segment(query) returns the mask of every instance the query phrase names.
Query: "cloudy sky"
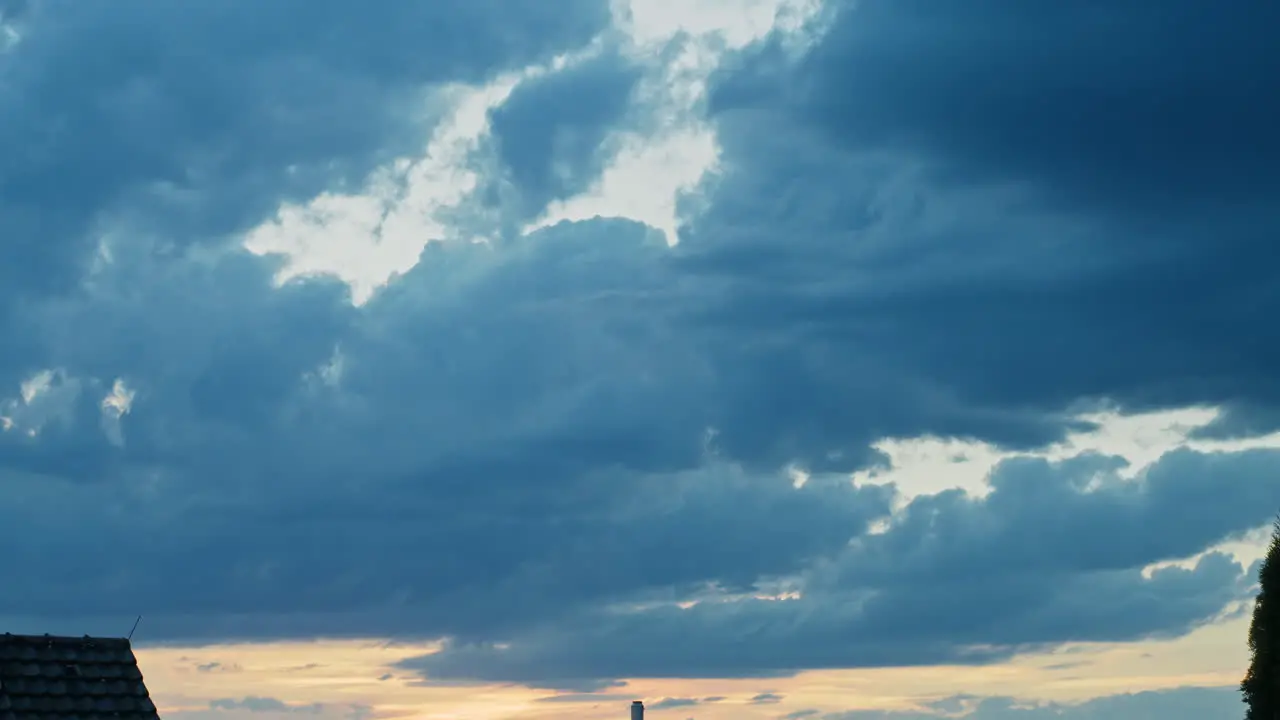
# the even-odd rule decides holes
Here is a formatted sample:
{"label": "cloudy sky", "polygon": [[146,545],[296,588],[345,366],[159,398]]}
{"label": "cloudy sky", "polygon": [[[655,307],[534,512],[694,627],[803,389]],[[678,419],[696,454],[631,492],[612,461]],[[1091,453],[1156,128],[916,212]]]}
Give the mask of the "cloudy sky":
{"label": "cloudy sky", "polygon": [[964,0],[0,0],[0,578],[0,630],[121,636],[143,614],[135,641],[152,692],[170,720],[622,718],[637,697],[660,719],[997,720],[1238,718],[1248,609],[1265,532],[1280,505],[1280,275],[1274,243],[1280,228],[1279,4],[1269,0]]}

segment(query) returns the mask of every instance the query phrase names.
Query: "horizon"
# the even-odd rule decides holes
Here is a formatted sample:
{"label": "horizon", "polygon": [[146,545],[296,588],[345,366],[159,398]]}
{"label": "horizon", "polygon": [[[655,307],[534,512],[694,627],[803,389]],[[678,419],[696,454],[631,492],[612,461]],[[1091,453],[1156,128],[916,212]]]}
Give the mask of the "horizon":
{"label": "horizon", "polygon": [[650,720],[1002,720],[1241,717],[1250,609],[1280,501],[1279,293],[1280,101],[1266,82],[1280,70],[1280,3],[1115,0],[1104,9],[1017,0],[404,0],[197,0],[176,6],[156,0],[0,0],[0,550],[0,633],[129,638],[151,694],[165,720],[619,719],[638,700]]}

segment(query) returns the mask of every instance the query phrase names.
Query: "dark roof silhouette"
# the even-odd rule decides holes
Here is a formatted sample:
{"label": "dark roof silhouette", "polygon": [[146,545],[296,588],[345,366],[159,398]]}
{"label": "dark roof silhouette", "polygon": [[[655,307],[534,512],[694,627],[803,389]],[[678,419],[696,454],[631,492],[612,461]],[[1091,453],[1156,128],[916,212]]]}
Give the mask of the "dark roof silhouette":
{"label": "dark roof silhouette", "polygon": [[0,720],[159,720],[156,708],[149,696],[128,639],[13,635],[0,635]]}

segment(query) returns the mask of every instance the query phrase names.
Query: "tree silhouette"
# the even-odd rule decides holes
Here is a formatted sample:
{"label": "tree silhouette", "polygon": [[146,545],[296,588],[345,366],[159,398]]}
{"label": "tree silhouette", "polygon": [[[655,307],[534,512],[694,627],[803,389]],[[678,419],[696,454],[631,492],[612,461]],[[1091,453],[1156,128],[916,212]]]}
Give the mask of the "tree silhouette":
{"label": "tree silhouette", "polygon": [[1247,706],[1246,720],[1280,720],[1280,518],[1276,519],[1270,547],[1259,571],[1260,593],[1256,598],[1248,642],[1252,655],[1252,662],[1240,686],[1244,701]]}

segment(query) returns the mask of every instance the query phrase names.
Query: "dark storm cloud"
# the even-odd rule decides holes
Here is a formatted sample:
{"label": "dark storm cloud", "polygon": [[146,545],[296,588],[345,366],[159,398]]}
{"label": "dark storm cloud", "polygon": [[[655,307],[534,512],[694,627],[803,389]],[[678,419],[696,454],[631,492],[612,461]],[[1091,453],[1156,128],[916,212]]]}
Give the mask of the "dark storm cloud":
{"label": "dark storm cloud", "polygon": [[[1060,437],[1080,408],[1234,402],[1265,428],[1275,395],[1274,266],[1261,239],[1277,226],[1260,199],[1242,191],[1238,205],[1196,194],[1191,170],[1146,156],[1191,130],[1161,130],[1114,172],[1078,128],[1062,126],[1077,150],[1024,151],[1000,91],[980,86],[956,129],[929,113],[930,62],[949,72],[1002,51],[980,14],[994,11],[1009,32],[1049,4],[974,3],[965,22],[921,3],[865,4],[867,24],[897,33],[917,69],[890,83],[896,45],[860,33],[853,10],[807,59],[771,69],[789,92],[771,91],[750,63],[722,83],[723,174],[674,251],[637,223],[595,220],[480,244],[430,244],[418,265],[360,309],[334,279],[271,284],[278,262],[202,243],[268,216],[281,201],[335,188],[421,140],[431,119],[420,90],[432,82],[476,78],[582,44],[603,6],[537,2],[395,4],[391,12],[358,14],[356,4],[282,5],[212,4],[188,12],[137,1],[74,13],[69,2],[33,3],[19,47],[0,59],[0,203],[7,240],[0,245],[3,398],[36,369],[55,369],[49,391],[0,409],[15,425],[0,436],[0,572],[0,616],[10,631],[113,632],[144,612],[146,639],[163,642],[327,636],[446,637],[445,652],[405,663],[432,681],[494,679],[589,691],[628,675],[773,676],[819,667],[990,661],[1063,642],[1177,635],[1210,620],[1244,596],[1250,579],[1222,554],[1144,576],[1144,564],[1187,557],[1265,522],[1277,503],[1274,453],[1172,454],[1132,484],[1113,477],[1114,460],[1084,456],[1056,466],[1026,459],[1001,466],[985,499],[949,493],[917,498],[878,535],[869,529],[892,514],[892,488],[852,486],[838,471],[880,462],[871,441],[931,433],[1030,449]],[[591,173],[587,149],[616,115],[632,79],[607,58],[528,86],[495,119],[515,190],[547,198],[560,160]],[[1077,69],[1054,42],[1031,63],[1051,84],[1011,76],[1008,92],[1034,106],[1026,137],[1054,143],[1061,94],[1125,79]],[[1259,128],[1225,113],[1193,121],[1219,130],[1226,159]],[[1256,49],[1244,35],[1199,60],[1226,73]],[[118,377],[138,394],[117,428],[100,401]],[[1174,27],[1132,51],[1171,57],[1196,44]],[[1134,38],[1080,24],[1101,64]],[[834,96],[843,73],[876,112],[855,122]],[[536,152],[565,131],[588,139],[560,156]],[[1125,96],[1112,120],[1161,119]],[[1208,70],[1181,74],[1190,98],[1206,94]],[[1150,60],[1151,88],[1174,88],[1173,70]],[[925,41],[942,21],[958,20],[942,51]],[[1241,172],[1265,186],[1271,165],[1248,160]],[[1094,196],[1096,188],[1133,188],[1134,203]],[[805,591],[800,600],[758,600],[781,585]],[[1234,112],[1245,95],[1228,85],[1212,91]],[[791,462],[816,473],[800,488],[784,470]],[[1053,8],[1055,27],[1074,27],[1076,9]],[[869,43],[884,64],[857,68]],[[982,138],[984,113],[1004,135]]]}
{"label": "dark storm cloud", "polygon": [[[1228,12],[1206,0],[1177,0],[1156,9],[1140,0],[1064,5],[1047,1],[985,0],[959,5],[938,0],[871,0],[837,4],[841,16],[816,50],[781,84],[777,75],[750,73],[726,76],[716,95],[720,109],[752,105],[761,93],[782,93],[833,142],[848,147],[903,150],[929,162],[951,184],[1016,179],[1037,183],[1059,202],[1090,213],[1103,207],[1127,218],[1151,213],[1180,215],[1256,207],[1280,190],[1273,159],[1280,150],[1274,128],[1280,121],[1280,103],[1269,90],[1269,78],[1280,69],[1280,59],[1266,30],[1280,20],[1280,9],[1265,0],[1243,0]],[[746,66],[759,70],[777,60],[771,52],[750,55]]]}
{"label": "dark storm cloud", "polygon": [[[203,240],[247,227],[275,211],[281,199],[303,199],[346,182],[358,182],[378,162],[420,148],[436,110],[429,104],[428,86],[445,81],[476,81],[586,42],[607,20],[607,4],[596,0],[465,2],[384,1],[375,9],[340,0],[288,0],[266,4],[245,0],[177,5],[149,0],[84,5],[66,0],[32,2],[22,17],[22,42],[0,58],[0,208],[6,239],[0,247],[0,282],[6,289],[6,302],[0,305],[0,328],[20,320],[10,302],[32,293],[41,294],[70,288],[93,260],[96,243],[108,224],[117,232],[158,234],[167,243]],[[35,357],[7,354],[14,370],[29,371]],[[13,380],[0,364],[0,380]]]}
{"label": "dark storm cloud", "polygon": [[[745,301],[788,324],[797,338],[849,339],[823,351],[829,362],[846,366],[870,352],[909,362],[912,376],[933,379],[935,397],[980,407],[1056,410],[1083,398],[1102,398],[1134,408],[1227,402],[1246,413],[1226,419],[1218,431],[1260,431],[1275,427],[1280,393],[1273,370],[1280,336],[1265,329],[1277,310],[1275,237],[1280,221],[1272,199],[1280,185],[1280,100],[1265,88],[1280,66],[1280,53],[1265,31],[1279,20],[1274,2],[1246,1],[1227,11],[1206,0],[1093,4],[990,0],[974,3],[872,0],[846,4],[828,36],[801,64],[788,66],[767,48],[753,53],[719,83],[715,101],[732,157],[755,166],[704,223],[700,265],[773,278],[774,285],[745,284],[725,311],[733,316]],[[978,432],[1031,440],[1028,424],[987,428]],[[775,360],[774,374],[813,375],[799,360]],[[786,247],[761,240],[790,228]]]}
{"label": "dark storm cloud", "polygon": [[[130,580],[95,596],[96,614],[147,613],[149,638],[384,634],[496,639],[524,623],[606,601],[689,592],[712,583],[736,589],[799,572],[816,557],[829,556],[889,511],[889,490],[816,480],[798,491],[784,472],[755,473],[705,455],[702,417],[680,418],[667,407],[669,398],[698,396],[699,365],[660,313],[647,320],[630,316],[635,303],[654,293],[662,256],[639,226],[615,224],[558,227],[501,252],[479,246],[427,252],[428,261],[359,312],[336,301],[329,284],[307,281],[271,291],[269,269],[240,254],[151,268],[149,294],[176,319],[138,317],[131,283],[98,281],[74,301],[49,305],[49,343],[69,372],[126,378],[140,393],[125,423],[125,447],[103,445],[96,478],[11,460],[12,519],[0,530],[19,547],[8,561],[25,566],[60,551],[60,536],[35,533],[36,523],[113,539],[83,549],[44,585],[0,594],[0,613],[82,614],[73,588],[124,577]],[[5,443],[41,457],[97,437],[95,395],[88,396],[64,442],[7,432]],[[591,261],[590,230],[608,230],[609,259],[626,258],[629,277]],[[340,345],[343,372],[336,388],[303,377]],[[50,503],[66,486],[46,481],[51,473],[86,486],[55,513]],[[197,568],[203,582],[178,586],[172,579]],[[590,316],[579,313],[579,298],[592,298]]]}
{"label": "dark storm cloud", "polygon": [[1047,1],[985,0],[959,5],[938,0],[872,0],[858,3],[808,61],[804,102],[847,145],[881,148],[894,145],[927,155],[954,182],[1014,178],[1039,183],[1058,201],[1089,212],[1102,208],[1125,217],[1255,209],[1280,191],[1274,160],[1280,152],[1280,102],[1268,86],[1280,63],[1267,29],[1280,21],[1280,8],[1265,0],[1243,0],[1228,11],[1205,0],[1178,0],[1155,8],[1140,0],[1065,5]]}
{"label": "dark storm cloud", "polygon": [[[98,385],[79,388],[63,423],[50,424],[34,439],[15,432],[0,436],[0,454],[10,457],[9,469],[104,482],[139,464],[165,468],[165,472],[188,472],[197,467],[215,477],[237,461],[224,455],[228,443],[259,447],[259,452],[277,441],[261,434],[278,431],[282,410],[297,394],[301,377],[326,362],[355,316],[345,287],[335,281],[311,280],[272,289],[272,265],[241,251],[222,256],[213,262],[172,262],[156,259],[144,247],[138,253],[120,251],[111,271],[100,273],[88,287],[28,311],[35,337],[58,366],[72,368],[79,377],[100,378]],[[129,452],[113,448],[100,430],[102,394],[119,377],[138,390],[138,404],[163,406],[162,413],[138,412],[127,417]],[[266,459],[256,453],[250,463]],[[145,298],[136,292],[145,286]]]}
{"label": "dark storm cloud", "polygon": [[883,588],[888,584],[938,582],[962,584],[975,578],[1022,577],[1039,572],[1049,578],[1059,573],[1121,570],[1188,556],[1265,524],[1280,504],[1280,485],[1273,481],[1280,459],[1276,450],[1208,454],[1181,449],[1167,454],[1132,481],[1114,473],[1124,464],[1120,458],[1084,454],[1061,462],[1024,458],[1003,461],[989,476],[990,494],[977,500],[956,489],[914,499],[896,518],[888,532],[859,539],[846,553],[836,582],[845,587]]}
{"label": "dark storm cloud", "polygon": [[1205,456],[1188,451],[1171,452],[1133,481],[1115,477],[1116,459],[1084,456],[1056,464],[1024,460],[1008,460],[992,474],[993,493],[977,499],[956,490],[914,499],[885,532],[859,537],[837,558],[808,577],[802,599],[783,602],[751,599],[647,610],[598,613],[536,630],[503,649],[478,645],[451,645],[440,653],[405,663],[438,678],[469,677],[536,683],[545,679],[656,676],[670,677],[784,674],[804,668],[980,662],[1000,660],[1020,651],[1073,641],[1127,640],[1180,634],[1215,618],[1226,605],[1245,598],[1253,581],[1245,569],[1222,554],[1207,554],[1191,569],[1163,568],[1145,578],[1140,569],[1152,563],[1180,558],[1264,524],[1280,503],[1280,488],[1274,481],[1280,450]]}

